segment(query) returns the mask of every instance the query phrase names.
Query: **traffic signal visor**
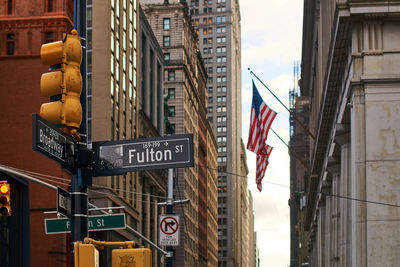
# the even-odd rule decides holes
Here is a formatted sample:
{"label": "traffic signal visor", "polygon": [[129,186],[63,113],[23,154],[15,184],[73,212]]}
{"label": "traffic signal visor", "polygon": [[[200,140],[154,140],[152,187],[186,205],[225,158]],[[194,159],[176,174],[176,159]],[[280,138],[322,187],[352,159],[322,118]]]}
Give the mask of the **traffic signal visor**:
{"label": "traffic signal visor", "polygon": [[10,188],[10,184],[5,181],[1,181],[0,184],[0,216],[10,216],[11,214],[11,203]]}
{"label": "traffic signal visor", "polygon": [[51,102],[43,104],[40,109],[40,116],[53,124],[79,129],[82,119],[82,109],[80,103],[80,96],[82,88],[82,79],[80,71],[80,67],[82,56],[82,49],[77,31],[73,30],[70,34],[65,35],[62,41],[55,42],[42,45],[41,50],[41,59],[43,64],[57,66],[58,70],[42,74],[40,85],[42,95],[50,98]]}

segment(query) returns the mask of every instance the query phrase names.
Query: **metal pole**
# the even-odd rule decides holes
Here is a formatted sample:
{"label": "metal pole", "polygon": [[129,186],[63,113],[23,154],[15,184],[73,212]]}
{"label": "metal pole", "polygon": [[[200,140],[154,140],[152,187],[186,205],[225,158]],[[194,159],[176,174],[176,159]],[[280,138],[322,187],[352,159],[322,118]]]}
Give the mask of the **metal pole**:
{"label": "metal pole", "polygon": [[77,171],[77,174],[72,174],[71,207],[71,266],[74,266],[74,242],[79,241],[83,241],[84,237],[88,237],[88,200],[87,187],[83,185],[82,181],[83,181],[80,167]]}
{"label": "metal pole", "polygon": [[258,79],[258,80],[275,98],[289,113],[289,114],[293,116],[293,117],[300,125],[309,135],[312,139],[315,139],[314,135],[313,135],[309,129],[309,127],[304,124],[301,120],[299,120],[297,116],[293,114],[285,104],[269,89],[267,85],[265,85],[261,79],[249,68],[248,69],[253,76]]}
{"label": "metal pole", "polygon": [[[87,183],[88,177],[82,177],[82,168],[77,168],[76,172],[72,176],[71,205],[71,266],[74,267],[74,242],[81,241],[86,237],[88,237],[88,204]],[[84,139],[82,143],[87,144],[87,103],[86,80],[86,0],[74,0],[74,27],[78,32],[81,40],[85,40],[82,53],[82,60],[80,68],[82,79],[82,88],[80,100],[82,108],[82,122],[80,126],[79,133],[81,133]],[[83,175],[87,176],[86,171]]]}
{"label": "metal pole", "polygon": [[[171,168],[169,169],[168,170],[168,177],[167,200],[166,211],[167,215],[172,215],[173,213],[173,169]],[[166,249],[167,253],[166,262],[166,267],[172,267],[173,257],[172,258],[173,253],[173,249],[171,246],[167,246]]]}

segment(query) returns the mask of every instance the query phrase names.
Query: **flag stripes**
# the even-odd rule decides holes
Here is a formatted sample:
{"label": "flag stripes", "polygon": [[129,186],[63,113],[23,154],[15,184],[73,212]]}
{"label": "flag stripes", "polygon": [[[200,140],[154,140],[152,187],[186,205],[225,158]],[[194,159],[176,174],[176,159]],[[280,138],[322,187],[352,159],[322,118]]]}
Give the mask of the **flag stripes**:
{"label": "flag stripes", "polygon": [[248,141],[247,145],[247,149],[257,154],[256,171],[256,182],[258,190],[261,191],[262,187],[261,182],[264,176],[266,169],[268,165],[268,158],[271,153],[273,148],[266,144],[267,139],[269,130],[273,121],[277,114],[277,113],[268,107],[264,102],[259,94],[253,80],[253,93],[252,106],[250,120],[250,125]]}
{"label": "flag stripes", "polygon": [[264,143],[266,142],[269,130],[274,119],[277,113],[271,109],[263,102],[260,107],[260,112],[261,116],[256,117],[255,113],[252,108],[251,117],[251,123],[249,135],[249,141],[247,145],[247,149],[258,154],[261,149],[263,149]]}

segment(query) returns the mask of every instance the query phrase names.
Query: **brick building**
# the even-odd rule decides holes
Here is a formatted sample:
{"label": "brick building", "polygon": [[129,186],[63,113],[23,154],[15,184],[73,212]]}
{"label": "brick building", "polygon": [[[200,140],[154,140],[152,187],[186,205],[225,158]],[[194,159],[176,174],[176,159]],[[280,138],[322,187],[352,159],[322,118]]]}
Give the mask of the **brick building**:
{"label": "brick building", "polygon": [[[40,80],[41,74],[48,71],[48,67],[42,65],[40,58],[40,50],[41,44],[61,39],[62,33],[71,31],[73,24],[73,1],[59,0],[50,1],[24,0],[7,0],[0,3],[0,126],[2,137],[0,141],[0,164],[16,168],[57,177],[66,180],[59,180],[47,177],[41,178],[54,185],[64,186],[69,183],[69,175],[61,170],[60,166],[49,159],[32,151],[32,114],[39,112],[41,103],[48,102],[47,98],[42,97],[40,93]],[[12,175],[3,169],[0,180],[7,180],[11,183],[12,201],[12,217],[0,217],[1,229],[0,248],[3,264],[14,266],[69,266],[69,240],[67,234],[51,235],[45,235],[44,218],[55,215],[45,215],[43,211],[56,210],[56,195],[55,191],[38,184],[30,182],[16,175]]]}

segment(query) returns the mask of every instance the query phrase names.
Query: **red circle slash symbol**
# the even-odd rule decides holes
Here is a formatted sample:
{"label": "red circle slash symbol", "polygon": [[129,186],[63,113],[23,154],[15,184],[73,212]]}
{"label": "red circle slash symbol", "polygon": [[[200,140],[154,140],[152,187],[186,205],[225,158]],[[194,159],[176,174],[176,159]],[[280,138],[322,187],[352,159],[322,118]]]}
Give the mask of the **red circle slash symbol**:
{"label": "red circle slash symbol", "polygon": [[175,234],[179,227],[179,224],[175,217],[166,217],[162,219],[160,223],[160,228],[163,233],[167,235],[170,235]]}

